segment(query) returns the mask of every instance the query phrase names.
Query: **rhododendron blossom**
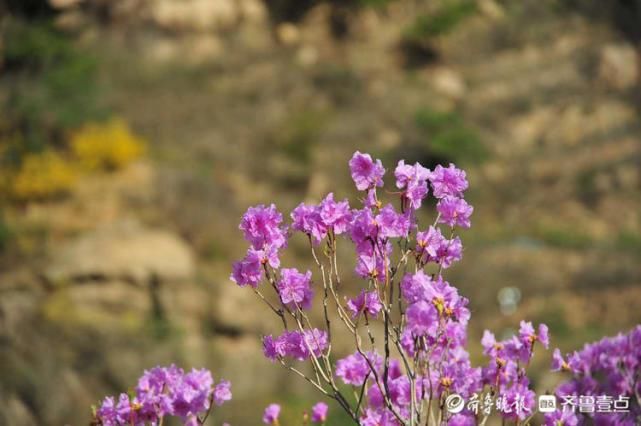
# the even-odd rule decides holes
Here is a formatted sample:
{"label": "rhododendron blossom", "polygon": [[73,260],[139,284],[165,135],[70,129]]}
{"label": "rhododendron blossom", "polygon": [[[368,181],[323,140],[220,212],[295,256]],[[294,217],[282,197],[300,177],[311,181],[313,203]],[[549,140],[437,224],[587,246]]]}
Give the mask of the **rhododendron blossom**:
{"label": "rhododendron blossom", "polygon": [[[471,227],[473,208],[464,197],[469,184],[465,172],[452,164],[430,170],[418,163],[408,164],[401,159],[394,170],[395,188],[383,192],[385,170],[381,161],[357,150],[349,161],[350,176],[361,195],[356,204],[329,193],[317,204],[300,204],[286,216],[274,204],[250,207],[243,216],[239,227],[248,243],[246,254],[232,266],[231,281],[255,293],[268,312],[277,316],[281,330],[262,337],[263,355],[310,385],[328,401],[332,401],[356,424],[363,426],[458,426],[496,424],[489,416],[496,416],[504,424],[588,425],[641,425],[641,325],[625,335],[608,338],[566,355],[556,348],[551,356],[552,370],[568,377],[556,390],[548,389],[560,400],[573,397],[579,404],[583,396],[620,408],[610,413],[559,410],[541,414],[528,370],[534,356],[548,349],[551,342],[547,325],[521,321],[516,332],[499,340],[487,329],[479,340],[487,363],[473,367],[468,350],[468,327],[471,317],[468,299],[443,274],[462,259],[463,243],[459,232]],[[105,398],[94,417],[102,425],[157,423],[165,416],[176,416],[186,424],[202,425],[211,408],[231,399],[230,382],[219,381],[216,385],[207,369],[186,373],[174,366],[150,370],[141,377],[135,394]],[[312,270],[298,269],[280,256],[291,238],[301,238],[308,246]],[[329,424],[327,404],[322,400],[302,415],[303,423]],[[280,425],[281,406],[273,403],[263,411],[262,422],[268,425]],[[338,257],[353,264],[344,272]]]}

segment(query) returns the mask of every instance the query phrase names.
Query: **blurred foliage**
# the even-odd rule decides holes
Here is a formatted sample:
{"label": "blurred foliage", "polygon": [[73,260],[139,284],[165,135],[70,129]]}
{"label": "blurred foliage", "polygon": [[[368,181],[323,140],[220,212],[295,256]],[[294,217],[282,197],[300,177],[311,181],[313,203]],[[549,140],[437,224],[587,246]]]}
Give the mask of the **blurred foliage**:
{"label": "blurred foliage", "polygon": [[114,169],[122,167],[142,155],[145,144],[131,132],[124,122],[115,119],[99,125],[108,114],[100,102],[96,63],[93,57],[75,46],[67,35],[55,29],[49,21],[41,19],[26,21],[10,17],[3,28],[2,39],[0,88],[0,192],[15,200],[24,201],[55,197],[70,191],[81,170]]}
{"label": "blurred foliage", "polygon": [[96,62],[91,56],[75,48],[68,37],[52,28],[47,22],[25,23],[15,20],[9,20],[3,35],[3,71],[0,87],[7,95],[1,107],[5,122],[2,130],[20,134],[24,141],[28,150],[35,151],[42,150],[50,142],[59,142],[64,130],[77,126],[88,120],[104,117],[105,112],[98,104],[98,87],[96,79]]}
{"label": "blurred foliage", "polygon": [[537,231],[537,237],[550,246],[568,249],[586,249],[592,247],[594,243],[593,239],[582,231],[563,227],[548,225],[540,225]]}
{"label": "blurred foliage", "polygon": [[362,7],[381,8],[386,6],[394,0],[357,0],[358,5]]}
{"label": "blurred foliage", "polygon": [[334,103],[338,105],[343,105],[352,99],[357,98],[362,89],[362,82],[356,74],[351,68],[334,64],[321,64],[313,69],[313,82],[317,89],[329,95]]}
{"label": "blurred foliage", "polygon": [[285,188],[291,191],[303,191],[307,187],[310,177],[310,167],[313,163],[313,155],[318,149],[321,134],[330,117],[329,111],[314,109],[304,109],[299,111],[295,111],[290,114],[276,127],[268,138],[268,147],[277,155],[273,162],[262,165],[265,169],[263,173],[269,174]]}
{"label": "blurred foliage", "polygon": [[616,246],[620,249],[639,255],[641,255],[641,234],[630,230],[622,230],[618,235],[616,241]]}
{"label": "blurred foliage", "polygon": [[7,222],[5,216],[1,210],[0,212],[0,253],[4,253],[8,247],[13,237],[13,231],[10,226]]}
{"label": "blurred foliage", "polygon": [[133,133],[125,122],[119,119],[113,119],[104,123],[88,123],[72,134],[70,141],[70,147],[72,152],[82,168],[89,170],[102,169],[119,169],[139,158],[145,151],[145,142]]}
{"label": "blurred foliage", "polygon": [[426,107],[420,109],[415,113],[414,121],[423,139],[427,140],[427,145],[430,152],[451,161],[468,162],[479,162],[487,158],[487,152],[477,133],[466,126],[464,119],[458,113],[438,111]]}
{"label": "blurred foliage", "polygon": [[292,160],[310,165],[312,153],[317,142],[321,131],[327,119],[326,115],[322,111],[308,110],[292,114],[275,135],[274,140],[276,148]]}
{"label": "blurred foliage", "polygon": [[405,31],[405,39],[417,42],[444,35],[450,32],[460,24],[465,19],[476,12],[476,3],[468,0],[460,1],[445,1],[441,2],[441,7],[433,13],[421,15],[417,16],[414,21]]}

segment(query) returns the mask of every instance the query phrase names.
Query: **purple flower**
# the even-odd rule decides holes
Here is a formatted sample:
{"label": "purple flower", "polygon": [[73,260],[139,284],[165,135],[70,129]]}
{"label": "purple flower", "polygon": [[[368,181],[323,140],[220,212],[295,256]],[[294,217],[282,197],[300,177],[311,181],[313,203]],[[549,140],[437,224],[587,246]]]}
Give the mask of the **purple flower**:
{"label": "purple flower", "polygon": [[396,212],[394,208],[391,204],[387,204],[375,218],[375,222],[378,226],[378,236],[383,239],[390,238],[407,237],[410,227],[410,221],[408,215]]}
{"label": "purple flower", "polygon": [[366,353],[367,359],[358,352],[338,360],[336,363],[335,373],[337,377],[341,378],[345,384],[350,384],[356,386],[362,386],[366,379],[367,378],[373,378],[373,376],[370,364],[378,371],[382,366],[383,360],[381,356],[373,352]]}
{"label": "purple flower", "polygon": [[638,379],[641,374],[641,324],[628,333],[604,338],[597,342],[587,344],[579,351],[573,353],[568,357],[565,366],[559,352],[555,353],[556,363],[561,365],[561,369],[566,370],[566,364],[573,375],[571,379],[561,384],[556,390],[557,396],[570,395],[615,395],[621,399],[627,399],[629,403],[629,413],[583,414],[592,418],[585,423],[604,424],[635,424],[633,419],[638,419],[641,414],[641,407],[633,402],[641,391],[641,384]]}
{"label": "purple flower", "polygon": [[428,192],[428,188],[427,181],[430,175],[430,171],[422,166],[418,162],[413,165],[405,165],[404,161],[400,160],[395,170],[396,186],[403,191],[403,197],[408,200],[411,208],[416,209],[420,208],[423,200],[426,196]]}
{"label": "purple flower", "polygon": [[431,226],[427,231],[417,233],[417,240],[416,251],[423,263],[434,262],[439,264],[444,268],[448,268],[454,262],[461,260],[462,256],[462,244],[460,238],[456,237],[450,240],[446,239],[442,234],[440,229]]}
{"label": "purple flower", "polygon": [[555,412],[544,414],[544,422],[545,426],[578,426],[579,422],[578,417],[572,411],[568,410],[556,410]]}
{"label": "purple flower", "polygon": [[368,207],[361,210],[354,210],[352,218],[352,222],[349,230],[352,241],[362,248],[362,243],[367,243],[371,246],[372,242],[376,239],[378,231],[377,224],[371,211]]}
{"label": "purple flower", "polygon": [[463,192],[468,188],[468,184],[465,171],[456,168],[454,164],[450,164],[447,169],[440,165],[437,165],[433,172],[429,173],[429,179],[432,185],[434,196],[440,199],[448,196],[461,197]]}
{"label": "purple flower", "polygon": [[445,269],[449,268],[453,263],[461,260],[463,248],[462,243],[459,237],[455,237],[450,240],[446,240],[439,248],[437,253],[436,262],[438,263]]}
{"label": "purple flower", "polygon": [[358,151],[356,151],[349,162],[349,166],[351,171],[351,175],[356,185],[357,189],[363,191],[377,186],[379,187],[383,186],[382,178],[385,172],[385,171],[380,160],[373,161],[371,156],[368,154],[363,154]]}
{"label": "purple flower", "polygon": [[263,341],[263,353],[265,357],[274,362],[280,354],[277,349],[276,342],[271,335],[267,336],[264,336]]}
{"label": "purple flower", "polygon": [[440,215],[439,222],[452,227],[457,226],[467,229],[471,227],[470,217],[473,211],[473,207],[468,204],[464,199],[449,196],[441,199],[437,204],[437,210]]}
{"label": "purple flower", "polygon": [[241,287],[247,285],[256,288],[261,281],[263,269],[262,264],[261,251],[250,248],[248,251],[246,256],[241,261],[235,262],[232,267],[232,272],[230,279]]}
{"label": "purple flower", "polygon": [[214,391],[214,399],[215,403],[219,406],[232,399],[231,387],[231,383],[228,381],[222,380],[215,386]]}
{"label": "purple flower", "polygon": [[374,252],[374,250],[370,248],[369,250],[365,250],[361,253],[358,254],[357,265],[355,269],[356,274],[363,278],[385,280],[386,263],[384,258],[379,254]]}
{"label": "purple flower", "polygon": [[382,203],[378,200],[376,191],[376,187],[371,189],[367,190],[366,197],[362,199],[363,205],[365,208],[374,209],[378,209],[381,207]]}
{"label": "purple flower", "polygon": [[433,282],[431,277],[423,272],[423,270],[420,270],[414,274],[406,274],[401,281],[401,290],[403,298],[409,303],[413,303],[422,300],[427,300]]}
{"label": "purple flower", "polygon": [[244,233],[245,239],[250,242],[255,249],[260,250],[267,246],[271,246],[279,249],[285,246],[287,242],[285,229],[281,226],[283,220],[282,215],[276,208],[273,203],[268,207],[261,205],[254,207],[250,207],[243,216],[239,227]]}
{"label": "purple flower", "polygon": [[441,233],[440,229],[431,225],[427,231],[417,232],[416,239],[417,243],[416,247],[416,251],[421,257],[424,262],[436,259],[438,252],[447,239]]}
{"label": "purple flower", "polygon": [[178,381],[170,391],[173,402],[174,415],[184,418],[197,414],[209,408],[209,397],[212,390],[213,381],[210,371],[203,369],[200,370],[195,369],[184,375],[181,381]]}
{"label": "purple flower", "polygon": [[488,330],[485,329],[481,342],[483,349],[483,353],[493,358],[499,357],[499,351],[503,349],[503,344],[500,344],[497,342],[494,334]]}
{"label": "purple flower", "polygon": [[449,418],[447,422],[447,426],[476,426],[477,424],[476,419],[474,415],[468,414],[456,414]]}
{"label": "purple flower", "polygon": [[300,273],[296,268],[283,268],[281,271],[281,278],[278,283],[277,286],[281,300],[293,309],[299,307],[302,309],[307,309],[311,306],[311,302],[313,295],[311,288],[311,273],[309,270],[304,274]]}
{"label": "purple flower", "polygon": [[571,370],[568,364],[564,359],[560,351],[557,347],[553,352],[551,370],[554,372],[560,371],[562,370],[567,371]]}
{"label": "purple flower", "polygon": [[346,200],[339,202],[335,202],[334,199],[333,193],[329,193],[321,203],[320,208],[320,216],[324,225],[328,228],[332,228],[335,235],[343,234],[348,228],[352,219],[352,215],[348,201]]}
{"label": "purple flower", "polygon": [[287,331],[275,339],[271,336],[265,336],[263,339],[263,352],[266,357],[272,361],[276,360],[277,358],[288,357],[301,361],[308,359],[312,354],[317,357],[321,355],[328,348],[329,342],[327,332],[323,330],[315,329],[306,330],[302,333],[299,331]]}
{"label": "purple flower", "polygon": [[312,407],[312,422],[317,423],[323,423],[327,420],[328,406],[325,402],[319,402]]}
{"label": "purple flower", "polygon": [[347,307],[352,314],[352,317],[357,317],[362,311],[372,317],[376,317],[383,307],[376,291],[367,292],[363,289],[360,294],[354,299],[348,300]]}
{"label": "purple flower", "polygon": [[115,408],[115,417],[117,425],[124,424],[128,424],[132,423],[137,424],[140,422],[136,419],[136,415],[129,397],[127,394],[121,393],[117,404]]}
{"label": "purple flower", "polygon": [[533,414],[535,405],[535,394],[528,386],[528,381],[526,377],[522,378],[503,390],[501,394],[501,402],[499,402],[499,410],[504,418],[515,420],[518,419],[522,421]]}
{"label": "purple flower", "polygon": [[193,369],[187,373],[173,365],[166,367],[156,367],[147,371],[139,378],[134,395],[121,394],[116,404],[113,397],[106,398],[96,412],[96,419],[102,424],[107,426],[124,424],[128,425],[143,426],[147,424],[158,424],[161,419],[167,416],[173,416],[180,417],[185,425],[199,425],[197,417],[210,409],[210,402],[212,398],[219,405],[231,399],[230,382],[222,381],[214,388],[214,383],[210,372],[205,369]]}
{"label": "purple flower", "polygon": [[539,324],[538,335],[535,331],[533,327],[531,322],[520,321],[519,337],[521,342],[524,347],[531,349],[536,341],[538,341],[547,349],[549,345],[549,334],[547,325],[543,324]]}
{"label": "purple flower", "polygon": [[117,413],[113,396],[109,396],[104,399],[100,407],[97,409],[96,414],[97,418],[101,421],[103,425],[108,426],[113,426],[117,425]]}
{"label": "purple flower", "polygon": [[310,355],[309,351],[311,348],[311,354],[317,357],[321,356],[323,352],[327,349],[329,345],[329,341],[328,336],[326,331],[314,328],[309,330],[304,330],[303,337],[305,344],[305,349],[307,352],[307,357],[311,356]]}
{"label": "purple flower", "polygon": [[292,211],[291,216],[293,221],[292,228],[295,230],[301,231],[311,237],[313,242],[317,244],[327,235],[327,226],[321,216],[321,210],[318,206],[308,205],[301,203]]}
{"label": "purple flower", "polygon": [[547,325],[542,323],[543,324],[539,324],[538,335],[537,337],[539,342],[547,349],[549,348],[549,329]]}
{"label": "purple flower", "polygon": [[365,410],[365,414],[359,419],[361,426],[398,426],[399,424],[396,418],[392,412],[387,409],[382,408],[380,409],[373,409],[369,408]]}
{"label": "purple flower", "polygon": [[280,413],[281,409],[280,405],[276,404],[271,404],[265,409],[262,420],[264,424],[270,425],[274,425],[278,424],[278,420]]}
{"label": "purple flower", "polygon": [[435,335],[438,327],[438,313],[434,305],[422,300],[409,306],[406,311],[407,325],[407,329],[417,336],[424,335]]}

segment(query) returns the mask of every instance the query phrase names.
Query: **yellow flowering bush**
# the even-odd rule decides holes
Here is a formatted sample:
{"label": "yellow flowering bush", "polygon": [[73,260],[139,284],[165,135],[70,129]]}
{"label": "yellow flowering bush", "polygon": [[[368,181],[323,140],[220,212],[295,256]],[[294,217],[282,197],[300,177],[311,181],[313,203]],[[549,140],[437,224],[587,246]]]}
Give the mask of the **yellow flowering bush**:
{"label": "yellow flowering bush", "polygon": [[70,137],[70,149],[82,168],[91,170],[100,169],[120,169],[138,158],[145,152],[145,142],[133,133],[125,122],[119,119],[113,119],[105,123],[91,123],[83,126]]}
{"label": "yellow flowering bush", "polygon": [[72,164],[61,155],[51,150],[41,152],[27,154],[22,160],[21,164],[12,175],[3,179],[8,191],[14,198],[24,200],[45,198],[64,193],[70,190],[76,180],[76,171]]}

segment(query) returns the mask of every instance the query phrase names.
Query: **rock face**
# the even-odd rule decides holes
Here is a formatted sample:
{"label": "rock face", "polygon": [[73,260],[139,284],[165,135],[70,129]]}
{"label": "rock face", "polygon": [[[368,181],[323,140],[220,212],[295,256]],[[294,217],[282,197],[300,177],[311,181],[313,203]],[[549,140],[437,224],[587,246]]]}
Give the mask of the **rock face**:
{"label": "rock face", "polygon": [[134,224],[125,223],[102,228],[82,236],[62,247],[55,255],[50,265],[45,272],[46,277],[50,282],[71,281],[81,281],[87,279],[119,279],[140,284],[145,283],[155,277],[162,282],[188,279],[193,275],[195,266],[193,256],[187,244],[167,231],[144,229]]}
{"label": "rock face", "polygon": [[214,1],[206,0],[184,0],[180,1],[170,0],[161,0],[149,3],[151,16],[154,22],[162,28],[173,30],[178,30],[193,29],[203,31],[225,28],[229,28],[239,19],[240,13],[237,3],[233,0],[218,0]]}
{"label": "rock face", "polygon": [[599,73],[599,78],[612,88],[621,90],[628,89],[637,84],[639,80],[639,56],[636,50],[633,46],[626,44],[611,44],[603,47],[600,54]]}

